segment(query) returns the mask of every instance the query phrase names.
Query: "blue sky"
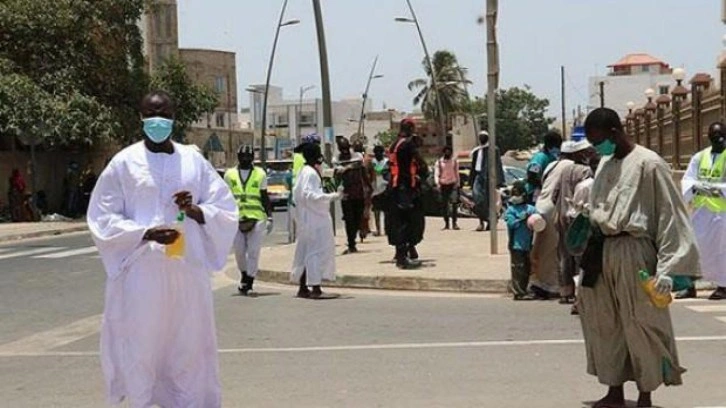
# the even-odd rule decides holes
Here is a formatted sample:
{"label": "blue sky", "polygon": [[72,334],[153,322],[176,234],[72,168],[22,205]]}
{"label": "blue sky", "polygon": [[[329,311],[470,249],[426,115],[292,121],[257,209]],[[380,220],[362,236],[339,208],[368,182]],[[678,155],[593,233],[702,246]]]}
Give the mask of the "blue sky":
{"label": "blue sky", "polygon": [[[647,52],[675,66],[684,66],[689,74],[699,71],[714,73],[716,60],[723,47],[721,40],[726,28],[720,19],[720,0],[500,0],[499,35],[502,70],[501,87],[529,84],[537,94],[550,99],[552,113],[559,112],[560,99],[559,65],[566,66],[568,115],[578,104],[585,106],[588,99],[587,78],[597,73],[605,73],[607,65],[632,52]],[[405,87],[409,81],[423,75],[421,64],[423,54],[414,26],[393,22],[395,16],[409,16],[405,0],[322,0],[329,54],[333,99],[361,97],[373,57],[380,55],[378,72],[386,76],[374,82],[370,95],[378,109],[386,102],[387,107],[411,111],[413,94]],[[236,51],[241,106],[248,106],[248,95],[242,91],[250,84],[264,83],[274,32],[282,0],[179,0],[180,47],[198,47]],[[478,95],[484,94],[486,81],[485,28],[475,22],[484,9],[485,0],[412,0],[430,50],[448,49],[456,54],[462,66],[469,68],[469,77],[474,83],[470,91]],[[311,0],[289,0],[286,18],[302,20],[300,25],[282,28],[272,83],[284,87],[286,97],[295,98],[301,85],[316,85],[310,96],[320,95],[320,77]]]}

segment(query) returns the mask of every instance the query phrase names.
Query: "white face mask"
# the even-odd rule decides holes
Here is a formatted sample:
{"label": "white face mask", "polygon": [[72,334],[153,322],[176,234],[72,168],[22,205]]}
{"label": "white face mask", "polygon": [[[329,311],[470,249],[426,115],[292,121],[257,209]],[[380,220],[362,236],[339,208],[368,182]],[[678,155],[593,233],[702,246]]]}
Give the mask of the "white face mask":
{"label": "white face mask", "polygon": [[524,203],[524,197],[520,196],[514,196],[510,198],[510,202],[513,204],[520,204]]}

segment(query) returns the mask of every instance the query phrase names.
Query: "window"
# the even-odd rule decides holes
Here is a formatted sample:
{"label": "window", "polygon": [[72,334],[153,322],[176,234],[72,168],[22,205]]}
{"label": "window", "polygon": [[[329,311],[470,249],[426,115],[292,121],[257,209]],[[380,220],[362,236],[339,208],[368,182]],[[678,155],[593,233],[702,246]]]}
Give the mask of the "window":
{"label": "window", "polygon": [[309,125],[313,125],[315,121],[314,116],[315,118],[315,113],[302,113],[300,117],[300,120],[301,124]]}
{"label": "window", "polygon": [[662,95],[668,95],[669,93],[669,86],[665,85],[666,86],[659,86],[659,94]]}
{"label": "window", "polygon": [[218,93],[222,93],[225,91],[226,87],[226,81],[224,77],[218,76],[216,77],[215,78],[215,91]]}
{"label": "window", "polygon": [[275,123],[277,125],[287,125],[288,121],[288,119],[287,115],[279,114],[277,116],[276,114]]}
{"label": "window", "polygon": [[217,113],[215,118],[216,126],[222,128],[226,127],[225,126],[225,114],[223,113]]}
{"label": "window", "polygon": [[650,65],[642,65],[641,67],[641,71],[645,73],[650,72]]}

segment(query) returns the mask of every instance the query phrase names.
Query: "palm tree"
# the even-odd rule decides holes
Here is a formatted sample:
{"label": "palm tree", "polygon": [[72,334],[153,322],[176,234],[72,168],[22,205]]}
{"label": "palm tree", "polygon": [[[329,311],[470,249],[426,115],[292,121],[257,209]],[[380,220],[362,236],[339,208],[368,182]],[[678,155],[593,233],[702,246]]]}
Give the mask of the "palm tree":
{"label": "palm tree", "polygon": [[[466,77],[467,70],[459,65],[456,57],[451,51],[443,50],[433,54],[432,63],[435,74],[436,87],[433,86],[432,73],[428,62],[424,58],[423,67],[427,77],[413,80],[408,85],[409,91],[418,91],[412,102],[415,106],[419,106],[427,119],[434,120],[438,118],[447,118],[450,113],[462,111],[470,98],[465,86],[471,83]],[[439,112],[437,98],[440,98],[442,112]]]}

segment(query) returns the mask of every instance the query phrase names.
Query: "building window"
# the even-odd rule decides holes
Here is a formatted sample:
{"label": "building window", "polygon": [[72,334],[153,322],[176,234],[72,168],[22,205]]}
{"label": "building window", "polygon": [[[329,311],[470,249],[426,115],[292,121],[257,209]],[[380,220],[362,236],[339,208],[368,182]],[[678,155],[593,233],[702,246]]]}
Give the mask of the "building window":
{"label": "building window", "polygon": [[302,113],[300,117],[300,121],[302,125],[313,125],[315,121],[314,117],[316,116],[312,113]]}
{"label": "building window", "polygon": [[666,86],[659,86],[659,94],[662,95],[668,95],[669,93],[669,86],[665,85]]}
{"label": "building window", "polygon": [[215,91],[220,94],[224,92],[226,88],[226,81],[224,77],[218,76],[215,79]]}
{"label": "building window", "polygon": [[217,113],[215,118],[216,126],[220,128],[224,128],[225,126],[225,114],[223,113]]}
{"label": "building window", "polygon": [[641,71],[645,73],[650,72],[650,65],[642,65],[641,67]]}
{"label": "building window", "polygon": [[287,125],[288,123],[288,119],[287,115],[284,115],[280,114],[276,116],[276,119],[275,124],[278,125]]}

